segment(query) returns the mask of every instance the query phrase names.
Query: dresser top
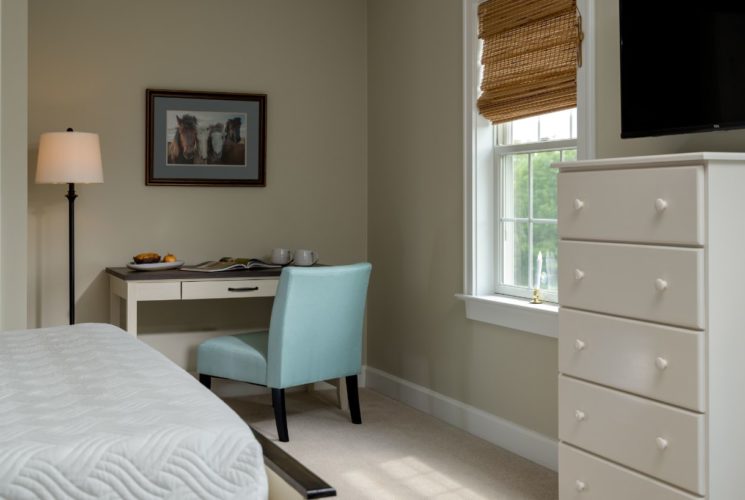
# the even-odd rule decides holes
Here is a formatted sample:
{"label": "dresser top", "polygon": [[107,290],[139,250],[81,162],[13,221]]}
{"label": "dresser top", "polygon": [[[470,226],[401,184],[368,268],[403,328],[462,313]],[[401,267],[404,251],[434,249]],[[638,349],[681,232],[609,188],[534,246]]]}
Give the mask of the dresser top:
{"label": "dresser top", "polygon": [[724,162],[734,162],[745,163],[745,153],[719,152],[695,152],[687,153],[641,156],[598,159],[562,162],[553,164],[554,169],[559,167],[560,171],[610,169],[644,167],[654,166],[656,167],[690,165],[700,164],[711,161]]}

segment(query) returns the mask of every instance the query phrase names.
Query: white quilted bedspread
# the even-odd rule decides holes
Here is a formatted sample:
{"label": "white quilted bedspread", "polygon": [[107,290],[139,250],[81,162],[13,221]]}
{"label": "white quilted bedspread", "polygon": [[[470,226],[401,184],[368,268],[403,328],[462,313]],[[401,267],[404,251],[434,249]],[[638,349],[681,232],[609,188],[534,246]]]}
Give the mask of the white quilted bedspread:
{"label": "white quilted bedspread", "polygon": [[261,449],[247,425],[218,398],[164,356],[116,327],[102,324],[84,324],[73,326],[20,331],[0,332],[0,499],[178,499],[267,498],[267,483]]}

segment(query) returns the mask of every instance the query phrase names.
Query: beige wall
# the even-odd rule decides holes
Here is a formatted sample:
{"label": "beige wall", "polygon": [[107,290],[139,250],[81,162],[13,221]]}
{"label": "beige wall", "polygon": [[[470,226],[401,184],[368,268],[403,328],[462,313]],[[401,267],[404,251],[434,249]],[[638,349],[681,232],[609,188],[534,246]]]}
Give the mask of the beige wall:
{"label": "beige wall", "polygon": [[372,0],[368,3],[369,115],[369,256],[374,268],[369,301],[368,326],[368,364],[552,437],[557,435],[557,355],[555,339],[498,328],[465,319],[464,305],[453,296],[463,290],[463,232],[462,3],[450,0]]}
{"label": "beige wall", "polygon": [[[108,320],[108,283],[102,269],[108,266],[121,266],[141,251],[172,252],[189,262],[229,256],[264,256],[275,246],[318,249],[323,262],[347,263],[366,259],[366,13],[364,0],[265,1],[257,0],[106,0],[31,0],[29,43],[29,144],[29,326],[44,326],[67,322],[67,232],[65,186],[33,185],[39,133],[67,128],[100,133],[106,183],[79,187],[77,205],[77,314],[79,322]],[[145,88],[251,92],[268,93],[267,188],[149,187],[144,185]],[[145,331],[167,332],[141,336],[184,364],[193,364],[193,347],[203,336],[168,332],[226,327],[266,326],[271,302],[262,298],[256,301],[153,303],[139,308]]]}
{"label": "beige wall", "polygon": [[27,96],[28,74],[27,70],[28,2],[24,0],[1,0],[0,5],[0,56],[2,60],[0,71],[0,217],[2,224],[0,235],[0,274],[2,278],[0,289],[0,329],[26,328],[27,292],[27,168]]}

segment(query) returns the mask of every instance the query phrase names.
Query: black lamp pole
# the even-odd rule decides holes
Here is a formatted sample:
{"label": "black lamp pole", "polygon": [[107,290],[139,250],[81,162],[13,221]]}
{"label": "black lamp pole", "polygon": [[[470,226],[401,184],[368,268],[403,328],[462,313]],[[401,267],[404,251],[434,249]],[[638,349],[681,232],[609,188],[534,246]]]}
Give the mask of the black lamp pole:
{"label": "black lamp pole", "polygon": [[[75,280],[74,223],[74,202],[77,197],[74,183],[68,183],[68,191],[65,196],[68,200],[68,209],[69,221],[68,225],[69,231],[69,292],[69,325],[75,324]],[[73,132],[73,128],[67,128],[67,132]]]}
{"label": "black lamp pole", "polygon": [[75,324],[75,267],[74,244],[74,202],[77,197],[74,183],[68,183],[68,193],[64,196],[68,199],[69,205],[69,289],[69,324],[71,325]]}

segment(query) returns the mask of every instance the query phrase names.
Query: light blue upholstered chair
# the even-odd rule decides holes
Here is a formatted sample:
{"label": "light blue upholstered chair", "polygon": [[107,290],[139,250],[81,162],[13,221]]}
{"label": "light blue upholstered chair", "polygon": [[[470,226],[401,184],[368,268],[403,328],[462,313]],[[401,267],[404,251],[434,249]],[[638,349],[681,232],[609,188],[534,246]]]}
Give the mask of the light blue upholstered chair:
{"label": "light blue upholstered chair", "polygon": [[212,376],[271,387],[276,424],[280,441],[289,441],[288,436],[284,392],[285,388],[331,379],[345,377],[352,423],[361,424],[357,384],[357,376],[361,368],[363,318],[371,266],[368,262],[350,265],[301,268],[285,267],[281,274],[268,331],[218,337],[205,341],[198,347],[197,366],[200,381],[210,389]]}

